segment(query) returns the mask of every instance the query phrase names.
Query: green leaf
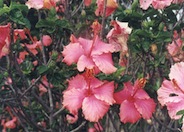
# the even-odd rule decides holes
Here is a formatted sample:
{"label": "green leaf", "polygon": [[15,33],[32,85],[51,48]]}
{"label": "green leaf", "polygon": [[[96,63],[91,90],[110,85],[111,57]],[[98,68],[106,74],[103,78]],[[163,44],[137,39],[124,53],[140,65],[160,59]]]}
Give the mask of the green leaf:
{"label": "green leaf", "polygon": [[184,116],[182,114],[182,116],[179,120],[179,124],[183,124],[183,120]]}
{"label": "green leaf", "polygon": [[12,10],[17,9],[23,12],[28,13],[28,7],[26,5],[17,3],[18,2],[11,2],[10,9]]}
{"label": "green leaf", "polygon": [[126,74],[124,75],[120,78],[120,82],[127,82],[133,77],[127,74]]}
{"label": "green leaf", "polygon": [[62,81],[63,77],[62,73],[58,72],[54,72],[54,73],[48,75],[48,77],[47,77],[49,81],[50,82],[55,86],[59,86],[61,83],[61,79]]}
{"label": "green leaf", "polygon": [[181,110],[177,112],[176,115],[184,115],[184,110]]}
{"label": "green leaf", "polygon": [[55,22],[52,20],[46,19],[44,20],[42,19],[38,21],[36,25],[36,28],[55,28]]}
{"label": "green leaf", "polygon": [[41,66],[40,65],[37,69],[39,74],[43,74],[47,72],[48,72],[49,69],[50,68],[44,65]]}
{"label": "green leaf", "polygon": [[32,72],[33,66],[32,62],[28,61],[26,61],[23,63],[22,64],[21,68],[22,66],[22,70],[24,74],[28,74]]}
{"label": "green leaf", "polygon": [[0,8],[4,7],[3,6],[3,0],[0,0]]}
{"label": "green leaf", "polygon": [[2,16],[2,15],[10,12],[10,8],[9,7],[5,5],[4,7],[0,9],[0,16]]}
{"label": "green leaf", "polygon": [[59,18],[57,21],[56,19],[56,25],[61,28],[70,28],[70,25],[68,20],[64,19],[60,20]]}
{"label": "green leaf", "polygon": [[119,67],[115,73],[113,73],[114,78],[115,77],[119,77],[126,68],[127,67],[120,67],[120,69]]}
{"label": "green leaf", "polygon": [[24,25],[29,28],[31,27],[30,24],[29,20],[26,18],[25,19],[21,11],[17,9],[13,9],[15,10],[11,10],[10,13],[10,19],[14,22],[19,24]]}
{"label": "green leaf", "polygon": [[147,53],[150,48],[150,42],[149,41],[146,41],[142,42],[142,47],[144,50],[144,52],[145,50]]}
{"label": "green leaf", "polygon": [[134,0],[132,4],[131,9],[134,10],[138,7],[139,7],[139,0]]}
{"label": "green leaf", "polygon": [[144,37],[148,37],[149,38],[153,35],[151,33],[145,30],[138,29],[136,30],[132,33],[132,35],[136,35]]}

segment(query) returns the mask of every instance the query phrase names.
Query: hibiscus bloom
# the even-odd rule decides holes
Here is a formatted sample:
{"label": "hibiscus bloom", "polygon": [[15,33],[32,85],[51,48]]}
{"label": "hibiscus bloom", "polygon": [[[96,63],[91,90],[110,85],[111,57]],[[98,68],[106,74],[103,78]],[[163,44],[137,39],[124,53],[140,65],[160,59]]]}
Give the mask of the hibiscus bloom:
{"label": "hibiscus bloom", "polygon": [[143,10],[147,10],[152,3],[153,8],[156,9],[164,9],[166,7],[170,6],[172,1],[174,4],[175,3],[181,3],[176,1],[178,0],[174,1],[174,2],[173,1],[174,0],[142,0],[138,1],[140,2],[140,8],[145,9]]}
{"label": "hibiscus bloom", "polygon": [[85,70],[85,68],[90,69],[95,69],[96,73],[100,71],[99,70],[106,74],[109,74],[114,72],[118,69],[113,66],[112,56],[111,52],[114,52],[114,46],[110,44],[105,43],[100,40],[98,36],[95,37],[94,40],[85,39],[80,37],[81,38],[77,39],[72,35],[70,39],[71,39],[71,43],[69,45],[65,46],[63,51],[62,53],[64,57],[63,62],[64,62],[68,65],[70,65],[73,63],[77,63],[77,69],[81,72]]}
{"label": "hibiscus bloom", "polygon": [[168,44],[167,48],[169,53],[172,57],[175,62],[177,62],[183,60],[184,59],[183,44],[182,46],[183,41],[182,40],[178,34],[176,30],[175,32],[174,30],[173,39],[172,43]]}
{"label": "hibiscus bloom", "polygon": [[172,3],[177,4],[183,3],[184,1],[184,0],[173,0]]}
{"label": "hibiscus bloom", "polygon": [[2,56],[6,56],[9,52],[10,40],[10,22],[9,24],[2,26],[0,26],[0,58],[2,58]]}
{"label": "hibiscus bloom", "polygon": [[131,123],[135,123],[136,122],[142,117],[145,119],[147,119],[151,118],[153,112],[154,112],[156,104],[142,88],[144,87],[145,82],[144,78],[143,80],[141,79],[142,80],[137,80],[134,85],[134,86],[129,82],[124,83],[124,89],[118,92],[114,93],[114,99],[115,99],[117,104],[120,104],[120,114],[119,112],[120,119],[123,123],[127,123],[127,122]]}
{"label": "hibiscus bloom", "polygon": [[147,10],[151,4],[153,0],[142,0],[138,1],[140,2],[140,8],[145,9],[143,10]]}
{"label": "hibiscus bloom", "polygon": [[86,6],[90,6],[92,2],[92,0],[84,0],[85,7]]}
{"label": "hibiscus bloom", "polygon": [[3,128],[2,132],[6,132],[7,127],[8,129],[12,129],[16,128],[17,124],[16,126],[17,118],[15,117],[13,117],[12,120],[6,121],[3,119],[1,122],[1,126],[2,124]]}
{"label": "hibiscus bloom", "polygon": [[[118,6],[117,2],[115,1],[117,0],[107,0],[106,9],[105,17],[106,16],[107,17],[111,15],[116,9]],[[104,5],[104,0],[98,0],[96,1],[97,5],[97,8],[95,12],[96,16],[102,15],[101,16],[103,15]]]}
{"label": "hibiscus bloom", "polygon": [[125,54],[126,56],[128,52],[128,48],[127,43],[128,37],[132,30],[132,29],[128,27],[128,23],[126,22],[120,22],[116,20],[117,21],[112,21],[111,24],[112,26],[113,24],[114,28],[110,30],[110,31],[107,35],[107,37],[109,41],[109,43],[114,45],[115,49],[116,52],[120,51],[120,56],[119,63],[121,66],[125,66],[126,65],[126,61]]}
{"label": "hibiscus bloom", "polygon": [[114,28],[110,30],[110,31],[107,35],[107,39],[108,37],[109,43],[110,43],[114,45],[115,45],[115,50],[118,51],[122,51],[124,55],[127,53],[128,49],[127,45],[128,35],[131,33],[132,29],[128,27],[128,23],[126,22],[122,22],[115,20],[117,21],[112,21],[111,24],[112,26],[113,24]]}
{"label": "hibiscus bloom", "polygon": [[68,89],[63,92],[63,106],[68,109],[70,113],[74,114],[78,114],[77,113],[80,108],[82,108],[82,111],[86,120],[88,120],[92,122],[98,122],[99,119],[103,118],[103,117],[107,112],[110,106],[111,105],[115,102],[113,98],[114,87],[114,83],[112,82],[103,82],[94,77],[89,77],[85,74],[81,74],[83,75],[78,75],[69,81],[69,84]]}
{"label": "hibiscus bloom", "polygon": [[17,39],[20,38],[22,40],[27,38],[27,37],[24,30],[22,29],[15,29],[14,32],[14,41],[15,43]]}
{"label": "hibiscus bloom", "polygon": [[29,8],[34,8],[38,10],[43,8],[50,9],[52,7],[56,7],[56,2],[58,2],[58,0],[28,0],[26,3],[26,4],[28,7]]}
{"label": "hibiscus bloom", "polygon": [[158,99],[162,106],[166,105],[168,110],[169,116],[173,119],[177,119],[181,118],[181,115],[176,115],[177,112],[181,110],[184,110],[184,87],[183,89],[184,84],[183,80],[184,78],[184,62],[179,62],[181,63],[177,63],[172,66],[170,72],[169,76],[170,80],[164,80],[159,90],[157,91],[158,95]]}
{"label": "hibiscus bloom", "polygon": [[172,1],[173,0],[153,0],[152,3],[153,8],[156,9],[164,9],[166,7],[170,6]]}

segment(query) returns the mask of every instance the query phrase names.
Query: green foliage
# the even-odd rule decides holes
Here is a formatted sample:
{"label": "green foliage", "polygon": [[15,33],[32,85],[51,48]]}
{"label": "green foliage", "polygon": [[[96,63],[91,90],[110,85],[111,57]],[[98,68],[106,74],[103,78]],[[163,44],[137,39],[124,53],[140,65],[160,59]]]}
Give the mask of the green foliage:
{"label": "green foliage", "polygon": [[[68,88],[68,81],[72,77],[82,73],[78,72],[76,64],[69,66],[64,63],[62,53],[64,46],[68,45],[70,41],[70,35],[73,34],[77,37],[81,37],[89,39],[93,38],[92,31],[90,26],[97,19],[101,24],[104,19],[104,33],[100,36],[101,40],[108,43],[108,39],[105,37],[112,28],[110,24],[111,20],[117,20],[123,22],[128,22],[128,26],[133,29],[128,38],[128,47],[129,51],[121,56],[122,52],[113,54],[113,58],[117,71],[108,75],[101,73],[94,76],[103,81],[113,81],[115,85],[115,92],[122,90],[124,83],[129,81],[133,82],[138,78],[146,78],[147,82],[145,88],[148,94],[157,102],[157,91],[160,87],[164,79],[168,77],[170,67],[173,63],[173,59],[169,55],[167,49],[167,45],[173,41],[173,34],[174,30],[180,31],[184,26],[183,19],[177,20],[176,12],[181,9],[183,5],[174,4],[162,10],[156,10],[150,6],[147,11],[140,9],[139,0],[127,0],[119,1],[119,6],[113,15],[105,18],[95,15],[95,11],[97,7],[96,0],[92,0],[92,4],[88,7],[81,4],[82,0],[65,1],[65,3],[57,2],[57,8],[53,7],[49,9],[28,9],[23,0],[4,1],[0,0],[0,24],[4,25],[11,23],[11,37],[5,40],[11,42],[9,54],[1,58],[0,73],[0,116],[7,121],[12,119],[12,115],[17,116],[22,122],[15,124],[19,126],[11,131],[24,131],[24,129],[28,131],[69,131],[79,127],[84,122],[86,123],[78,131],[87,131],[88,127],[95,124],[85,120],[81,109],[78,113],[78,121],[73,124],[67,122],[66,115],[73,115],[63,108],[63,92]],[[157,116],[167,112],[157,106],[157,111],[155,111],[155,117],[151,119],[151,123],[142,119],[138,122],[134,124],[125,124],[120,122],[119,117],[119,105],[116,104],[111,106],[106,116],[99,121],[103,128],[114,128],[111,131],[117,131],[115,128],[124,131],[148,131],[152,129],[167,130],[164,126],[156,122],[156,117],[159,120],[167,120],[163,123],[167,123],[171,120],[166,117]],[[18,39],[14,42],[13,29],[22,29],[27,38],[22,40],[20,33]],[[53,41],[50,46],[43,46],[42,39],[43,35],[49,35]],[[29,49],[24,48],[20,45],[30,44],[30,47],[37,43],[42,44]],[[183,122],[184,109],[176,113],[182,116],[178,123]],[[127,61],[123,67],[119,65],[122,56]],[[5,111],[6,106],[11,108],[12,113]],[[21,52],[25,52],[25,56],[19,57]],[[58,10],[63,7],[65,12]],[[45,128],[42,122],[45,122],[47,126]],[[22,63],[15,59],[21,59]],[[34,50],[39,53],[34,54]],[[9,78],[13,79],[8,82]],[[0,127],[0,131],[4,128]],[[121,45],[122,47],[127,45]]]}

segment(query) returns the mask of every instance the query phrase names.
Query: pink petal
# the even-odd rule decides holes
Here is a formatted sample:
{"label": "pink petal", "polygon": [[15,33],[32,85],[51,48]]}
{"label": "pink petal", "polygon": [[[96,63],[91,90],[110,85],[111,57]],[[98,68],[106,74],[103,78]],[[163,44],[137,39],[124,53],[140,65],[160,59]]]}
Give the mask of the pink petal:
{"label": "pink petal", "polygon": [[92,2],[92,0],[84,0],[85,7],[86,6],[90,6]]}
{"label": "pink petal", "polygon": [[79,59],[77,64],[77,68],[80,72],[84,71],[85,68],[89,69],[93,69],[95,65],[92,59],[84,55],[82,55]]}
{"label": "pink petal", "polygon": [[14,42],[20,37],[21,40],[28,38],[27,37],[24,30],[22,29],[15,29],[14,32]]}
{"label": "pink petal", "polygon": [[98,99],[102,101],[104,101],[109,104],[112,105],[115,101],[113,98],[114,86],[114,82],[106,82],[108,83],[104,83],[102,86],[92,89],[94,96]]}
{"label": "pink petal", "polygon": [[29,0],[26,2],[26,6],[27,5],[29,9],[32,8],[34,8],[38,10],[42,8],[43,8],[44,2],[43,0]]}
{"label": "pink petal", "polygon": [[178,102],[182,100],[184,100],[184,95],[180,90],[175,88],[171,82],[172,81],[164,80],[161,87],[160,86],[160,90],[159,88],[157,92],[158,96],[158,99],[162,106],[166,105],[167,103],[171,103]]}
{"label": "pink petal", "polygon": [[182,45],[182,41],[179,37],[179,39],[172,41],[172,43],[168,44],[167,49],[169,53],[170,54],[172,55],[170,56],[176,56],[181,49]]}
{"label": "pink petal", "polygon": [[65,46],[63,52],[62,53],[64,57],[63,62],[64,62],[68,65],[71,65],[72,63],[76,63],[78,60],[80,56],[84,54],[84,49],[82,47],[79,43],[70,43],[69,45]]}
{"label": "pink petal", "polygon": [[171,0],[153,0],[152,3],[152,4],[155,10],[156,9],[163,9],[168,6],[170,6],[171,2],[173,1]]}
{"label": "pink petal", "polygon": [[135,104],[134,102],[135,106],[144,119],[148,119],[151,118],[152,114],[155,110],[156,105],[154,101],[152,100],[154,99],[149,98],[151,99],[135,99]]}
{"label": "pink petal", "polygon": [[75,113],[76,114],[79,108],[81,108],[83,100],[84,100],[86,94],[86,90],[77,89],[73,88],[74,89],[70,89],[63,92],[63,106],[68,109],[71,113]]}
{"label": "pink petal", "polygon": [[175,63],[171,68],[171,70],[169,76],[172,81],[173,79],[177,81],[176,82],[183,92],[184,92],[184,80],[183,82],[184,76],[184,62],[179,62],[181,63]]}
{"label": "pink petal", "polygon": [[48,46],[51,45],[52,41],[51,37],[48,35],[43,35],[42,39],[43,43],[44,46]]}
{"label": "pink petal", "polygon": [[92,45],[93,41],[91,40],[85,39],[80,37],[78,40],[78,41],[83,48],[84,49],[84,53],[85,55],[89,55],[91,51],[91,48],[93,48]]}
{"label": "pink petal", "polygon": [[100,80],[94,77],[91,78],[87,81],[90,81],[90,88],[93,89],[99,87],[105,83]]}
{"label": "pink petal", "polygon": [[131,98],[131,94],[129,89],[125,87],[124,88],[124,89],[118,92],[114,93],[114,98],[117,104],[121,104],[123,101],[129,98]]}
{"label": "pink petal", "polygon": [[100,40],[98,36],[97,36],[94,43],[93,48],[91,55],[93,56],[94,55],[100,55],[104,53],[108,53],[113,52],[115,51],[115,47],[111,44],[104,43],[104,42]]}
{"label": "pink petal", "polygon": [[120,112],[119,114],[121,122],[125,123],[129,122],[130,123],[134,123],[138,121],[141,117],[140,113],[138,112],[134,104],[134,102],[129,102],[128,100],[124,100],[126,101],[123,101],[120,107]]}
{"label": "pink petal", "polygon": [[151,4],[153,0],[142,0],[138,1],[140,2],[140,8],[145,9],[143,10],[147,10]]}
{"label": "pink petal", "polygon": [[79,115],[75,114],[72,116],[68,114],[66,116],[66,120],[67,120],[69,124],[73,124],[78,120],[78,116]]}
{"label": "pink petal", "polygon": [[12,129],[16,128],[16,125],[14,120],[9,120],[11,121],[8,121],[3,125],[7,128]]}
{"label": "pink petal", "polygon": [[68,89],[76,88],[77,89],[86,89],[87,88],[87,84],[85,79],[83,75],[78,74],[78,75],[69,80],[69,84]]}
{"label": "pink petal", "polygon": [[183,110],[184,110],[184,103],[183,102],[184,100],[181,101],[176,103],[168,103],[167,107],[169,115],[171,118],[172,119],[176,119],[176,120],[182,117],[180,116],[182,115],[176,115],[177,112]]}
{"label": "pink petal", "polygon": [[117,68],[113,66],[112,56],[111,53],[105,53],[107,54],[97,55],[93,56],[93,60],[97,66],[102,72],[106,74],[110,74],[116,71],[117,69]]}
{"label": "pink petal", "polygon": [[109,104],[108,104],[105,102],[97,99],[93,96],[88,96],[90,97],[86,97],[83,102],[82,105],[83,115],[84,113],[85,119],[86,119],[92,122],[98,122],[99,119],[103,118],[103,117],[107,112],[109,108]]}
{"label": "pink petal", "polygon": [[143,99],[149,99],[150,98],[148,94],[142,89],[138,89],[136,92],[136,95],[135,93],[134,98]]}

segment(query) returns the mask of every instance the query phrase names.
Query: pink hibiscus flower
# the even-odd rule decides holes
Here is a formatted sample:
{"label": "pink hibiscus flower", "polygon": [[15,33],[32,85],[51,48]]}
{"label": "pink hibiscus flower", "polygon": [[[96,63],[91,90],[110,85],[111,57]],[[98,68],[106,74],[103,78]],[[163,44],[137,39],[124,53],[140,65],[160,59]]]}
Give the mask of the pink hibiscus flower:
{"label": "pink hibiscus flower", "polygon": [[184,81],[183,83],[184,75],[184,62],[179,62],[181,63],[177,63],[172,66],[170,72],[169,77],[171,81],[167,80],[164,80],[161,87],[160,88],[157,92],[158,96],[158,99],[162,106],[166,105],[168,110],[169,116],[173,119],[178,119],[182,116],[180,115],[176,115],[177,112],[181,110],[184,110],[184,87],[183,89]]}
{"label": "pink hibiscus flower", "polygon": [[6,56],[9,52],[10,40],[10,25],[11,27],[10,22],[9,24],[2,26],[0,26],[0,58],[2,58],[2,56]]}
{"label": "pink hibiscus flower", "polygon": [[69,82],[69,84],[68,89],[63,92],[63,106],[68,109],[71,113],[76,114],[81,107],[86,120],[88,120],[92,122],[98,122],[99,119],[103,118],[103,117],[107,112],[110,106],[111,105],[115,102],[113,98],[114,87],[114,83],[112,82],[106,82],[108,81],[103,82],[94,77],[91,77],[87,76],[86,78],[86,74],[81,74],[83,75],[78,75],[74,77]]}
{"label": "pink hibiscus flower", "polygon": [[184,1],[184,0],[173,0],[172,3],[177,4],[183,3]]}
{"label": "pink hibiscus flower", "polygon": [[85,7],[86,6],[90,6],[92,2],[92,0],[84,0]]}
{"label": "pink hibiscus flower", "polygon": [[100,72],[99,71],[99,70],[106,74],[109,74],[114,72],[118,69],[113,66],[112,55],[111,53],[114,52],[114,46],[110,44],[105,43],[100,40],[98,36],[95,37],[94,40],[85,39],[80,37],[79,39],[76,39],[72,34],[71,38],[71,42],[69,45],[65,46],[63,51],[62,53],[64,57],[63,62],[64,62],[68,65],[70,65],[73,63],[77,63],[77,69],[81,72],[85,70],[85,68],[90,69],[95,69],[96,73]]}
{"label": "pink hibiscus flower", "polygon": [[17,39],[20,38],[22,40],[27,38],[27,37],[24,30],[22,29],[15,29],[14,32],[14,41],[15,43]]}
{"label": "pink hibiscus flower", "polygon": [[138,1],[140,2],[140,8],[145,9],[143,10],[147,10],[151,4],[153,0],[142,0]]}
{"label": "pink hibiscus flower", "polygon": [[58,0],[28,0],[26,3],[26,4],[28,7],[29,8],[34,8],[38,10],[43,8],[50,9],[52,7],[56,7],[56,2],[60,1]]}
{"label": "pink hibiscus flower", "polygon": [[117,21],[112,21],[111,24],[112,26],[113,24],[114,28],[110,30],[110,31],[107,35],[107,37],[109,41],[109,43],[113,44],[115,46],[115,50],[118,51],[122,51],[124,55],[127,53],[128,49],[127,45],[128,35],[131,33],[132,29],[128,27],[128,23],[126,22],[120,22],[116,20]]}
{"label": "pink hibiscus flower", "polygon": [[175,62],[178,62],[184,60],[184,53],[182,49],[183,47],[182,42],[183,44],[183,42],[179,35],[176,31],[174,31],[173,38],[173,39],[172,43],[168,44],[167,49],[169,53],[172,57]]}
{"label": "pink hibiscus flower", "polygon": [[[106,9],[106,15],[105,16],[107,17],[111,15],[116,9],[118,6],[117,2],[115,1],[117,0],[107,0]],[[97,8],[95,12],[96,16],[97,16],[101,15],[102,17],[103,13],[104,8],[103,10],[104,6],[104,0],[98,0],[96,1],[97,5]]]}
{"label": "pink hibiscus flower", "polygon": [[153,8],[156,9],[164,9],[166,7],[170,6],[172,1],[173,0],[153,0],[152,3]]}
{"label": "pink hibiscus flower", "polygon": [[118,92],[114,93],[114,99],[115,99],[117,104],[120,104],[120,114],[119,112],[120,119],[123,123],[127,123],[128,122],[133,123],[137,122],[142,116],[144,119],[148,119],[151,118],[152,114],[155,110],[155,106],[156,106],[155,102],[149,96],[142,88],[144,87],[145,82],[144,78],[143,80],[141,79],[142,80],[137,80],[134,85],[134,86],[129,82],[124,83],[124,89]]}
{"label": "pink hibiscus flower", "polygon": [[16,128],[17,124],[16,126],[17,118],[15,117],[13,117],[12,120],[7,121],[5,122],[4,118],[1,122],[1,126],[2,124],[3,128],[2,132],[6,132],[7,127],[8,129],[12,129]]}

